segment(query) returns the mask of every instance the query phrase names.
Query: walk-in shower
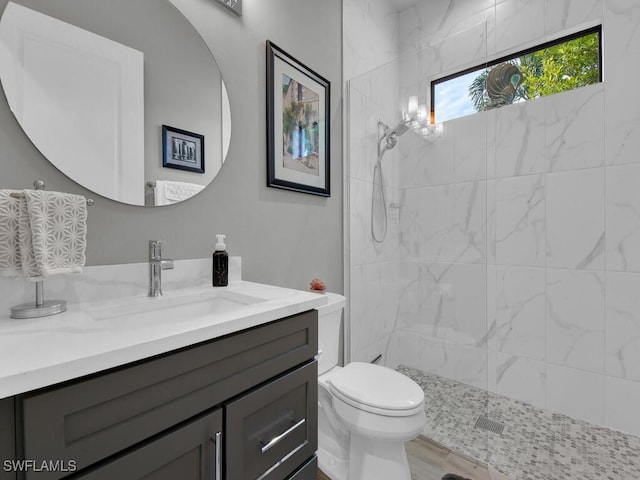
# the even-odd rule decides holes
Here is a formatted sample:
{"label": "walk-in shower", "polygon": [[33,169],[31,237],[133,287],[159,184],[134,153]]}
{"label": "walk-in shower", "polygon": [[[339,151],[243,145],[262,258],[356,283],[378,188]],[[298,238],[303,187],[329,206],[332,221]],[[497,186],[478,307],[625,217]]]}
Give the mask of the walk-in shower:
{"label": "walk-in shower", "polygon": [[[369,361],[381,354],[380,364],[393,368],[407,368],[427,391],[434,384],[429,409],[434,419],[423,435],[436,441],[443,439],[438,430],[468,433],[476,450],[459,448],[459,452],[487,463],[487,452],[492,452],[488,431],[474,427],[480,416],[496,421],[489,408],[490,366],[497,372],[496,361],[489,362],[488,334],[490,325],[488,287],[496,284],[495,271],[487,267],[489,228],[487,165],[488,112],[441,125],[428,123],[428,82],[415,74],[425,72],[416,66],[429,66],[433,47],[422,51],[381,66],[349,80],[348,90],[349,244],[349,290],[348,351],[351,361]],[[447,414],[449,394],[446,386],[469,385],[478,403],[461,402],[470,409],[468,417]],[[452,450],[461,446],[457,442],[450,442]],[[443,377],[450,383],[435,383]]]}
{"label": "walk-in shower", "polygon": [[[348,244],[345,287],[348,291],[348,316],[345,322],[346,353],[351,361],[369,361],[382,353],[380,364],[397,369],[419,383],[425,391],[427,419],[424,435],[435,443],[498,469],[511,479],[600,478],[615,470],[619,478],[640,479],[640,425],[636,404],[640,394],[638,362],[631,362],[632,339],[640,314],[637,301],[640,266],[631,262],[640,249],[632,246],[634,220],[628,206],[640,204],[637,186],[640,172],[631,165],[605,163],[611,155],[631,162],[633,149],[620,140],[622,133],[639,128],[640,122],[616,117],[626,111],[609,87],[624,83],[624,68],[608,70],[607,81],[495,109],[478,111],[438,124],[419,125],[431,108],[431,82],[467,65],[489,63],[497,47],[494,27],[498,5],[489,10],[491,22],[479,24],[416,51],[402,52],[398,59],[348,78],[347,157],[348,216],[345,228]],[[416,30],[412,10],[405,45],[422,38],[426,28]],[[424,22],[434,3],[424,1]],[[499,48],[516,50],[520,46],[507,42]],[[616,36],[616,27],[606,30]]]}

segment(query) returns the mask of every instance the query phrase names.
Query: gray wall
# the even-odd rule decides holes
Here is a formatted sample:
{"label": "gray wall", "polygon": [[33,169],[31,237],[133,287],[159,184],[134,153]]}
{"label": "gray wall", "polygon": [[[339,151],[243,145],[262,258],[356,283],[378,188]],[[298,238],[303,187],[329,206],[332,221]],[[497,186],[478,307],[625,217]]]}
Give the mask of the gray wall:
{"label": "gray wall", "polygon": [[[118,204],[87,191],[58,172],[33,146],[17,124],[4,99],[0,99],[0,188],[27,188],[36,179],[45,180],[48,189],[83,194],[96,199],[96,205],[90,208],[87,258],[90,265],[142,262],[147,260],[147,239],[166,239],[165,255],[175,259],[200,258],[210,254],[214,246],[216,233],[226,233],[229,253],[243,257],[243,275],[248,280],[306,289],[309,280],[316,276],[323,278],[331,291],[342,292],[342,201],[341,0],[279,0],[243,2],[243,17],[237,17],[210,0],[173,0],[174,4],[192,21],[214,53],[228,88],[232,111],[232,137],[228,157],[219,175],[201,194],[181,204],[157,208],[134,207]],[[266,187],[266,126],[265,39],[270,40],[332,82],[330,119],[331,125],[331,198],[324,198]],[[7,0],[0,0],[3,9]]]}

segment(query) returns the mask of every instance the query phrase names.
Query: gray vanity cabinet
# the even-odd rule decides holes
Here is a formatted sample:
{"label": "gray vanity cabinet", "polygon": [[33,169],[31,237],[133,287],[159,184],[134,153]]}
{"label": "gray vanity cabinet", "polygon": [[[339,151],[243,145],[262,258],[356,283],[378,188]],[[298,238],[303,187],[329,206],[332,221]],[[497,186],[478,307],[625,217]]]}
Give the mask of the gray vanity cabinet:
{"label": "gray vanity cabinet", "polygon": [[[74,479],[161,480],[167,479],[264,480],[306,480],[314,468],[317,434],[317,312],[312,310],[128,365],[14,397],[0,413],[15,411],[15,458],[77,464],[77,471],[30,471],[0,477],[21,480],[56,480],[69,476]],[[0,439],[1,454],[12,455],[12,445],[3,445],[4,434]]]}
{"label": "gray vanity cabinet", "polygon": [[229,427],[226,432],[226,470],[228,479],[241,480],[272,480],[285,478],[307,459],[312,456],[317,449],[317,362],[314,361],[283,376],[225,405],[226,422]]}
{"label": "gray vanity cabinet", "polygon": [[213,412],[196,419],[181,427],[118,457],[111,461],[75,478],[79,480],[118,480],[131,479],[160,480],[221,480],[222,456],[222,410],[218,409]]}

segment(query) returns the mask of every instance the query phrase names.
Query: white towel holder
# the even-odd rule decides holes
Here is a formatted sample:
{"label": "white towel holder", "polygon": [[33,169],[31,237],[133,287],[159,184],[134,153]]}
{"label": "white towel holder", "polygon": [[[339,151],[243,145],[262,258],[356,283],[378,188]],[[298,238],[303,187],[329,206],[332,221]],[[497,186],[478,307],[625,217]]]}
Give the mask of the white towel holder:
{"label": "white towel holder", "polygon": [[[67,311],[67,304],[65,300],[44,300],[44,280],[35,282],[35,302],[30,302],[11,307],[10,312],[10,317],[16,319],[24,319],[37,318],[54,315]],[[45,184],[40,180],[34,181],[34,188],[37,190],[44,190]],[[87,199],[87,206],[93,205],[93,200]]]}

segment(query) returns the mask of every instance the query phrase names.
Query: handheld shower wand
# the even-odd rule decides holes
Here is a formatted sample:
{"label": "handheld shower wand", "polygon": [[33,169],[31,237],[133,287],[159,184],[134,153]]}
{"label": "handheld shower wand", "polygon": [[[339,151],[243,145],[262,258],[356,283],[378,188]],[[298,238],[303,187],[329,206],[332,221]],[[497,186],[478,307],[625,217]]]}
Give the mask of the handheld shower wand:
{"label": "handheld shower wand", "polygon": [[[396,127],[392,129],[380,120],[377,122],[378,129],[377,160],[374,169],[371,212],[371,234],[375,242],[382,243],[386,237],[388,225],[388,216],[385,195],[385,188],[381,161],[385,152],[392,149],[397,145],[398,137],[404,134],[409,128],[407,122],[401,121]],[[379,190],[382,203],[383,215],[383,225],[380,238],[375,234],[375,211],[376,177],[379,176]]]}
{"label": "handheld shower wand", "polygon": [[[381,162],[383,156],[386,151],[392,149],[397,145],[398,137],[404,134],[409,128],[407,122],[403,121],[398,124],[395,128],[391,129],[390,127],[379,120],[378,123],[378,162]],[[383,133],[380,136],[380,128],[382,128]],[[384,146],[381,145],[384,140]]]}

